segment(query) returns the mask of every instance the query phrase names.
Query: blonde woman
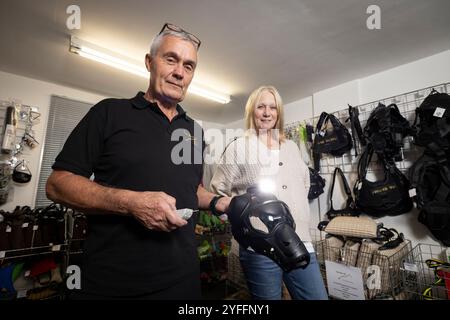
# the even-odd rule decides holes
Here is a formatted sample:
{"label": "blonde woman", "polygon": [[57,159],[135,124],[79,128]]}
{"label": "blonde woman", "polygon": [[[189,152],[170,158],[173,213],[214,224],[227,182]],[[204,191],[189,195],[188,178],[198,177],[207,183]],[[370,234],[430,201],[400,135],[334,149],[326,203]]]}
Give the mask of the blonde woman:
{"label": "blonde woman", "polygon": [[[249,250],[241,246],[239,250],[239,257],[246,280],[253,299],[276,300],[281,298],[283,280],[293,299],[320,300],[328,298],[309,234],[310,216],[309,204],[307,197],[310,185],[308,168],[303,161],[297,145],[292,141],[285,138],[283,127],[283,111],[282,100],[277,90],[272,86],[262,86],[254,91],[248,99],[245,110],[246,135],[234,141],[227,147],[211,181],[211,189],[216,193],[228,196],[235,196],[245,193],[249,186],[265,184],[272,187],[271,193],[287,204],[295,221],[296,227],[296,232],[303,241],[311,256],[311,261],[307,268],[284,272],[274,261],[267,257]],[[236,246],[238,242],[233,241],[232,246]]]}

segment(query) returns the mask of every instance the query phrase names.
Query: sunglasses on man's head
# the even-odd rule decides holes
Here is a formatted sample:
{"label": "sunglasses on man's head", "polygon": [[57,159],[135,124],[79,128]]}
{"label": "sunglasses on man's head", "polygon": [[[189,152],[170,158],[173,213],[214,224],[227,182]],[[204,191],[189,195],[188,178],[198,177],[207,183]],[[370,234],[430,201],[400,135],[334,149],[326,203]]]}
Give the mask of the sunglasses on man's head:
{"label": "sunglasses on man's head", "polygon": [[201,42],[199,38],[192,34],[186,31],[180,27],[170,23],[165,23],[159,34],[163,33],[165,30],[169,30],[177,32],[182,33],[188,36],[190,40],[196,44],[197,48],[197,50],[199,49]]}

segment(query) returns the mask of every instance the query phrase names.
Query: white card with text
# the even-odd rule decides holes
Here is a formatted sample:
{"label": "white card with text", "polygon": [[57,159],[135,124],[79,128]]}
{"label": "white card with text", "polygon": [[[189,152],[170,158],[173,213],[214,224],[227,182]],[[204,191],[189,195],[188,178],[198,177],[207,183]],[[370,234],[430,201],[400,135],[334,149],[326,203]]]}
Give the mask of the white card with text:
{"label": "white card with text", "polygon": [[328,291],[329,295],[336,298],[346,300],[365,300],[363,281],[362,273],[360,268],[353,267],[338,263],[325,260]]}

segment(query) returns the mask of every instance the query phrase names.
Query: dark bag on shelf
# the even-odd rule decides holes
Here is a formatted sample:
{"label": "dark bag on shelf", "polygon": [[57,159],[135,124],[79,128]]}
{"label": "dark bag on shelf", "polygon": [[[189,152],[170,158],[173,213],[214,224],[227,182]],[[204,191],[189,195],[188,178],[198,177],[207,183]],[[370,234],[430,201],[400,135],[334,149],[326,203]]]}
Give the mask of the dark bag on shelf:
{"label": "dark bag on shelf", "polygon": [[6,220],[6,219],[3,215],[3,210],[0,214],[2,215],[0,218],[0,251],[5,251],[10,250],[9,237],[7,231],[7,227],[8,229],[9,225]]}
{"label": "dark bag on shelf", "polygon": [[[356,208],[354,200],[352,196],[351,191],[344,174],[340,168],[336,167],[334,171],[332,183],[331,187],[329,200],[330,204],[330,208],[326,214],[329,220],[333,219],[334,217],[341,216],[359,216],[360,212]],[[335,210],[333,206],[333,194],[336,178],[337,172],[341,178],[347,198],[345,207],[343,209]]]}
{"label": "dark bag on shelf", "polygon": [[18,235],[20,241],[24,242],[20,245],[21,249],[28,249],[21,251],[21,254],[27,254],[31,252],[30,248],[32,247],[33,235],[33,224],[32,211],[29,206],[25,206],[21,207],[17,206],[14,211],[13,214],[16,220],[17,233],[22,235]]}
{"label": "dark bag on shelf", "polygon": [[30,249],[32,245],[33,231],[30,225],[28,215],[31,211],[30,207],[27,206],[21,207],[17,205],[13,212],[2,212],[5,221],[1,231],[2,235],[0,235],[2,245],[0,245],[5,250],[15,250],[7,255],[11,256],[16,256],[30,253]]}
{"label": "dark bag on shelf", "polygon": [[24,222],[22,219],[12,219],[10,222],[11,231],[9,234],[10,245],[12,250],[17,250],[26,248],[25,243],[24,235],[23,233],[22,226]]}
{"label": "dark bag on shelf", "polygon": [[43,231],[41,223],[41,213],[43,209],[44,208],[35,208],[33,212],[33,228],[34,232],[33,241],[33,247],[41,247],[49,245],[44,243],[43,235]]}
{"label": "dark bag on shelf", "polygon": [[325,183],[325,181],[315,169],[311,168],[309,168],[310,178],[310,188],[308,194],[308,199],[311,200],[318,198],[324,191]]}
{"label": "dark bag on shelf", "polygon": [[17,250],[25,248],[25,242],[23,229],[22,227],[24,223],[24,217],[18,205],[13,212],[5,212],[6,220],[10,228],[8,234],[10,250]]}
{"label": "dark bag on shelf", "polygon": [[[334,156],[341,156],[352,148],[353,145],[351,136],[348,130],[333,114],[329,114],[323,111],[318,122],[316,128],[313,146],[314,169],[320,172],[320,162],[321,154],[324,153],[330,154]],[[327,128],[328,123],[333,128],[329,130]]]}
{"label": "dark bag on shelf", "polygon": [[37,214],[39,222],[39,227],[38,232],[40,236],[40,246],[47,246],[52,245],[61,244],[65,243],[65,233],[66,229],[65,222],[65,214],[68,209],[63,206],[54,203],[42,209],[37,209]]}
{"label": "dark bag on shelf", "polygon": [[39,218],[39,228],[41,232],[42,241],[42,245],[44,246],[55,245],[56,243],[55,238],[56,227],[54,221],[54,219],[46,214],[42,214]]}
{"label": "dark bag on shelf", "polygon": [[72,215],[73,219],[73,226],[72,233],[71,246],[70,250],[73,251],[78,251],[82,250],[84,240],[86,239],[88,230],[88,224],[87,217],[82,213],[74,211]]}
{"label": "dark bag on shelf", "polygon": [[74,212],[73,217],[74,221],[73,226],[73,232],[72,239],[83,240],[86,238],[87,234],[88,226],[87,217],[82,213],[78,212]]}
{"label": "dark bag on shelf", "polygon": [[29,206],[25,206],[21,209],[24,217],[23,221],[24,221],[22,228],[24,237],[25,247],[27,248],[31,248],[32,246],[34,230],[33,229],[35,218],[34,220],[33,211]]}
{"label": "dark bag on shelf", "polygon": [[403,174],[394,164],[390,164],[383,159],[379,159],[382,163],[381,167],[385,175],[384,179],[380,181],[370,181],[366,179],[369,164],[373,154],[373,149],[370,143],[359,160],[358,167],[358,179],[355,184],[354,191],[357,208],[369,215],[376,217],[381,217],[387,215],[397,215],[411,211],[413,204],[409,194],[409,182]]}

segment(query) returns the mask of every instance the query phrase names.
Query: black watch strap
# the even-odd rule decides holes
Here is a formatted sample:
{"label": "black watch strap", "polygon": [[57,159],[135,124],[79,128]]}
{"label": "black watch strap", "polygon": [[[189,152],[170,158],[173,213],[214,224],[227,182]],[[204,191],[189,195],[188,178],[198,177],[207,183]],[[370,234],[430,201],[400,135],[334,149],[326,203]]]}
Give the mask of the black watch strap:
{"label": "black watch strap", "polygon": [[210,209],[211,213],[217,216],[219,216],[223,214],[223,212],[219,211],[216,209],[216,205],[218,200],[224,196],[222,195],[216,195],[218,196],[214,196],[210,202],[209,207],[209,211]]}

